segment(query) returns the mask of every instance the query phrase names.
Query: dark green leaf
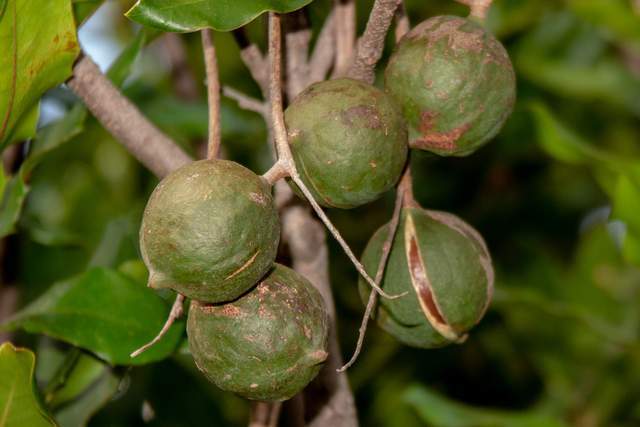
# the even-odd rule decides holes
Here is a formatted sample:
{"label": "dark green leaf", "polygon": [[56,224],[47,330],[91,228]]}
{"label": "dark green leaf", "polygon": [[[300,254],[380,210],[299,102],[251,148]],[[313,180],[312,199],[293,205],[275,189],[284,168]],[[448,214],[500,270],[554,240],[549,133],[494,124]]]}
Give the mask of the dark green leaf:
{"label": "dark green leaf", "polygon": [[91,351],[110,363],[118,365],[137,365],[159,360],[168,356],[174,351],[180,340],[183,328],[182,322],[177,323],[158,344],[138,357],[133,359],[129,356],[131,352],[151,340],[160,330],[169,312],[169,307],[154,291],[117,272],[102,268],[94,268],[71,280],[55,284],[43,295],[2,325],[1,329],[8,330],[23,329],[32,333],[41,333]]}
{"label": "dark green leaf", "polygon": [[223,0],[204,0],[196,2],[189,0],[139,0],[126,14],[129,18],[137,22],[166,31],[177,32],[192,32],[208,27],[220,31],[230,31],[246,24],[265,12],[270,11],[282,13],[288,13],[309,4],[312,0],[235,0],[230,2]]}
{"label": "dark green leaf", "polygon": [[62,82],[71,75],[71,67],[79,51],[70,0],[58,0],[53,3],[47,0],[8,0],[5,11],[0,21],[0,40],[2,40],[3,53],[0,57],[0,129],[0,147],[6,146],[16,125],[26,112],[30,110],[46,90]]}
{"label": "dark green leaf", "polygon": [[404,397],[406,402],[411,405],[428,425],[436,427],[563,427],[564,423],[537,412],[514,412],[467,406],[448,399],[423,386],[416,385],[409,388]]}
{"label": "dark green leaf", "polygon": [[42,407],[35,392],[33,378],[35,363],[35,355],[29,350],[14,347],[11,343],[6,342],[0,346],[0,426],[27,426],[31,427],[56,426]]}

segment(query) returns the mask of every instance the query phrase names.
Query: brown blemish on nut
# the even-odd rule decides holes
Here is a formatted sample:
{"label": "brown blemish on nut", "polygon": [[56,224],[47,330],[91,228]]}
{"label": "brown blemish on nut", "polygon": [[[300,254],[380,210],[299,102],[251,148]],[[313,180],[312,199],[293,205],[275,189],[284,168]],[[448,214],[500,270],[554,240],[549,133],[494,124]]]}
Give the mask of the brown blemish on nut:
{"label": "brown blemish on nut", "polygon": [[362,120],[367,127],[373,129],[378,129],[382,127],[382,123],[376,108],[366,105],[359,105],[357,106],[351,107],[341,113],[340,117],[343,123],[348,126],[353,125],[353,122],[357,120]]}
{"label": "brown blemish on nut", "polygon": [[249,198],[256,203],[262,206],[264,206],[267,204],[267,200],[265,196],[263,194],[256,192],[250,192],[249,194]]}
{"label": "brown blemish on nut", "polygon": [[447,132],[429,132],[418,138],[412,142],[412,146],[416,148],[427,149],[437,149],[447,151],[454,151],[457,147],[456,142],[468,131],[471,126],[471,123],[467,123]]}

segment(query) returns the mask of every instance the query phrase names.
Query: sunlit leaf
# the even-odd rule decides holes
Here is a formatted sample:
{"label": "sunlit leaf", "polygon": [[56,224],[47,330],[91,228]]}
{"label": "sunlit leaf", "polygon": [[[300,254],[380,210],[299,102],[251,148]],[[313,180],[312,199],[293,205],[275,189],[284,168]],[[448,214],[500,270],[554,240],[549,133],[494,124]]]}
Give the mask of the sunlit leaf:
{"label": "sunlit leaf", "polygon": [[136,358],[130,358],[130,353],[144,344],[152,340],[161,328],[169,313],[169,307],[154,291],[117,272],[102,268],[94,268],[71,280],[55,284],[39,298],[7,321],[0,329],[8,330],[23,329],[28,332],[44,334],[82,348],[89,350],[108,362],[118,365],[137,365],[160,360],[170,355],[176,348],[181,338],[183,327],[182,322],[177,323],[159,343],[148,351]]}
{"label": "sunlit leaf", "polygon": [[5,342],[0,347],[0,426],[7,427],[16,426],[27,426],[32,427],[55,426],[55,424],[41,405],[35,390],[33,377],[35,364],[35,355],[29,350],[14,347],[10,342]]}
{"label": "sunlit leaf", "polygon": [[70,0],[8,0],[0,22],[0,43],[3,52],[0,56],[0,128],[0,147],[6,145],[15,126],[25,113],[31,109],[46,90],[62,82],[71,75],[71,67],[79,51],[73,15]]}
{"label": "sunlit leaf", "polygon": [[308,4],[313,0],[236,0],[231,2],[223,0],[204,0],[195,2],[191,0],[139,0],[126,14],[129,18],[137,22],[166,31],[177,32],[190,32],[209,27],[219,31],[229,31],[247,24],[258,16],[267,11],[283,13],[291,12]]}

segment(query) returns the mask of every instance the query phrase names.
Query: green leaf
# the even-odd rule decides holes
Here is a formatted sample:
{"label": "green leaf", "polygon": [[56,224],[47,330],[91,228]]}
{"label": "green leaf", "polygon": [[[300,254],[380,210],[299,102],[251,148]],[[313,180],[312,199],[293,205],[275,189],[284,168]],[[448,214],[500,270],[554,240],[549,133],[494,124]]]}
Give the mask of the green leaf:
{"label": "green leaf", "polygon": [[438,427],[564,427],[564,423],[537,412],[531,411],[514,412],[468,406],[448,399],[425,387],[418,385],[414,385],[408,389],[404,396],[404,400],[415,409],[424,422],[431,426]]}
{"label": "green leaf", "polygon": [[148,40],[153,38],[155,35],[153,31],[143,28],[137,33],[135,37],[110,66],[107,75],[114,85],[121,87],[131,71],[132,67],[140,52]]}
{"label": "green leaf", "polygon": [[0,93],[0,147],[4,147],[21,117],[32,108],[45,91],[62,82],[71,75],[73,62],[79,51],[74,20],[70,0],[8,0],[5,11],[0,21],[0,44],[3,48],[3,53],[0,57]]}
{"label": "green leaf", "polygon": [[38,299],[0,326],[0,330],[14,330],[20,328],[32,333],[43,334],[91,351],[106,361],[116,365],[137,365],[160,360],[170,355],[176,348],[182,335],[183,323],[179,322],[173,326],[165,337],[148,351],[133,359],[128,354],[151,340],[161,329],[169,312],[169,307],[154,291],[118,272],[102,268],[94,268],[77,277],[54,285]]}
{"label": "green leaf", "polygon": [[127,17],[141,24],[172,32],[193,32],[207,27],[219,31],[229,31],[245,25],[263,13],[269,11],[281,13],[286,13],[296,10],[308,4],[313,0],[236,0],[232,1],[220,0],[203,0],[194,2],[193,0],[138,0],[134,6],[126,13]]}
{"label": "green leaf", "polygon": [[35,106],[30,109],[19,119],[11,133],[7,138],[7,144],[28,140],[34,137],[35,135],[40,112],[40,103],[38,102]]}
{"label": "green leaf", "polygon": [[41,405],[35,391],[33,378],[35,363],[35,355],[29,350],[14,347],[11,343],[7,342],[0,346],[0,426],[27,426],[31,427],[50,426],[55,426],[54,422],[47,414]]}
{"label": "green leaf", "polygon": [[26,196],[28,192],[28,187],[18,174],[9,179],[4,187],[4,191],[0,200],[0,238],[4,237],[15,232],[15,225],[19,217]]}
{"label": "green leaf", "polygon": [[104,0],[72,0],[73,6],[74,15],[77,23],[80,24],[87,20],[98,8],[102,4]]}

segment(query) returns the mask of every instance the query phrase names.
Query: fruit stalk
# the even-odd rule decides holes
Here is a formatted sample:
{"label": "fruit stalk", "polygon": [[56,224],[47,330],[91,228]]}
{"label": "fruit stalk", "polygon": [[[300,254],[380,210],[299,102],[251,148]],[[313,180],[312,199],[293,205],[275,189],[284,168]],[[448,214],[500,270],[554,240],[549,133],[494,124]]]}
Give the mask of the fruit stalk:
{"label": "fruit stalk", "polygon": [[215,46],[213,40],[213,32],[209,29],[204,29],[201,33],[206,74],[208,105],[208,132],[207,159],[213,159],[217,158],[220,148],[221,141],[220,92],[220,85],[217,61]]}

